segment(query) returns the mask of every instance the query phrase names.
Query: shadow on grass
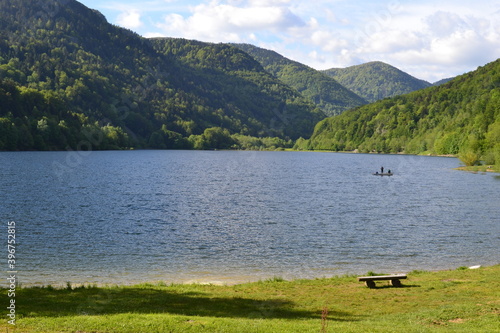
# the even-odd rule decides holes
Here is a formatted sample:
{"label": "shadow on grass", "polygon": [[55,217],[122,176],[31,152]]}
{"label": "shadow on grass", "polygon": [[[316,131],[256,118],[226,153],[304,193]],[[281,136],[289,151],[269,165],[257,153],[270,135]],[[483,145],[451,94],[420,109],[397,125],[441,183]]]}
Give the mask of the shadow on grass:
{"label": "shadow on grass", "polygon": [[[170,291],[168,287],[164,289],[148,288],[79,288],[72,290],[65,289],[29,288],[18,290],[17,297],[18,313],[23,316],[36,317],[49,317],[91,315],[110,315],[124,313],[149,314],[169,314],[176,315],[239,318],[282,318],[289,319],[312,318],[321,318],[321,310],[315,311],[298,310],[291,301],[284,299],[275,299],[263,300],[234,297],[220,297],[207,293]],[[347,313],[331,311],[329,315],[329,320],[340,321],[346,321],[357,320]]]}
{"label": "shadow on grass", "polygon": [[388,284],[379,284],[372,288],[368,288],[371,289],[397,289],[414,288],[419,288],[422,286],[418,285],[402,285],[398,287],[392,286]]}

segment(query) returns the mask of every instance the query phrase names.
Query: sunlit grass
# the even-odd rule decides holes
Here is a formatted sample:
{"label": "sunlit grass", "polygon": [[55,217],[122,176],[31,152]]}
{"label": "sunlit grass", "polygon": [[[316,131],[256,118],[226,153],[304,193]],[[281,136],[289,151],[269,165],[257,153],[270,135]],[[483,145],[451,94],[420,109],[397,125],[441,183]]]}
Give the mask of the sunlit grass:
{"label": "sunlit grass", "polygon": [[[279,277],[259,282],[230,286],[169,284],[161,283],[130,286],[78,286],[31,288],[18,289],[16,295],[17,324],[15,332],[235,332],[462,332],[493,332],[498,329],[500,310],[500,265],[472,270],[463,268],[450,271],[435,272],[415,271],[409,273],[401,288],[390,287],[384,282],[377,282],[377,289],[368,289],[353,276],[347,276],[323,279],[287,281]],[[15,330],[4,321],[0,327],[5,332]],[[7,295],[3,292],[5,305]]]}

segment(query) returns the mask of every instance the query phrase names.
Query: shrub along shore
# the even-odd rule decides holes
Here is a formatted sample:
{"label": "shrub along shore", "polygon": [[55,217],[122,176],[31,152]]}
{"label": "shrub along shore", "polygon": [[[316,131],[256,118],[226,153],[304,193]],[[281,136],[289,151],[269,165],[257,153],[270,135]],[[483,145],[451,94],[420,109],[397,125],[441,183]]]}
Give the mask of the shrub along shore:
{"label": "shrub along shore", "polygon": [[[16,327],[10,325],[5,318],[0,325],[1,331],[10,332],[155,332],[490,332],[498,331],[500,311],[500,265],[475,269],[463,267],[454,270],[433,272],[415,271],[409,273],[401,288],[392,287],[385,281],[377,282],[376,289],[369,289],[354,276],[346,276],[308,280],[287,281],[277,277],[264,281],[228,286],[193,284],[189,285],[160,283],[129,286],[73,286],[69,283],[65,288],[43,287],[17,288],[16,293]],[[5,291],[3,304],[8,304]]]}

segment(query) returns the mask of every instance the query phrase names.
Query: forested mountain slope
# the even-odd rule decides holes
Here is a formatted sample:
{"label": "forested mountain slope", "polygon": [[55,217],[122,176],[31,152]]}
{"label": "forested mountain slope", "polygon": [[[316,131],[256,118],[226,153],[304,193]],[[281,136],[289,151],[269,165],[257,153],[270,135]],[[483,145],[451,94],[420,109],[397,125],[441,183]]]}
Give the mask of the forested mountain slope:
{"label": "forested mountain slope", "polygon": [[451,77],[449,78],[445,78],[433,83],[432,85],[434,86],[438,86],[446,83],[454,79],[455,78]]}
{"label": "forested mountain slope", "polygon": [[323,149],[339,151],[348,151],[357,149],[363,152],[390,152],[450,154],[471,153],[481,157],[488,164],[500,163],[500,59],[469,73],[459,76],[446,84],[387,99],[348,111],[338,116],[326,119],[317,124],[314,134],[309,141],[299,140],[297,147],[301,149]]}
{"label": "forested mountain slope", "polygon": [[323,72],[332,77],[344,86],[350,89],[370,102],[372,102],[386,98],[408,93],[431,86],[431,84],[425,81],[416,78],[390,65],[377,61],[344,68],[332,68]]}
{"label": "forested mountain slope", "polygon": [[248,44],[232,44],[249,54],[262,64],[266,70],[286,84],[294,88],[317,105],[329,116],[336,115],[354,107],[362,105],[367,103],[367,101],[346,88],[330,77],[318,71],[300,63],[288,59],[273,51],[261,48]]}
{"label": "forested mountain slope", "polygon": [[[323,117],[313,104],[272,76],[247,54],[230,46],[197,45],[196,49],[213,50],[212,68],[186,61],[181,45],[172,45],[181,49],[164,49],[159,41],[145,39],[130,31],[109,24],[101,14],[73,0],[0,0],[0,99],[7,102],[0,104],[1,150],[50,149],[76,148],[91,133],[100,140],[92,140],[93,147],[102,149],[131,147],[190,148],[190,135],[202,135],[208,128],[219,127],[221,133],[238,133],[255,136],[278,136],[283,138],[309,136],[315,123]],[[210,148],[209,143],[198,147]]]}
{"label": "forested mountain slope", "polygon": [[[151,41],[156,50],[167,58],[178,63],[184,68],[189,69],[189,75],[195,75],[193,79],[204,84],[203,91],[199,91],[198,95],[206,95],[206,104],[217,103],[224,100],[224,105],[219,105],[219,110],[223,107],[228,112],[234,112],[234,119],[248,119],[247,123],[238,120],[233,128],[228,127],[233,133],[238,132],[255,136],[275,136],[297,138],[303,133],[311,134],[315,123],[325,117],[319,109],[295,90],[275,78],[263,69],[261,65],[248,54],[233,46],[226,44],[215,44],[183,39],[163,38],[151,39]],[[254,128],[262,130],[256,131],[251,129],[252,124]],[[259,120],[259,124],[254,123]]]}

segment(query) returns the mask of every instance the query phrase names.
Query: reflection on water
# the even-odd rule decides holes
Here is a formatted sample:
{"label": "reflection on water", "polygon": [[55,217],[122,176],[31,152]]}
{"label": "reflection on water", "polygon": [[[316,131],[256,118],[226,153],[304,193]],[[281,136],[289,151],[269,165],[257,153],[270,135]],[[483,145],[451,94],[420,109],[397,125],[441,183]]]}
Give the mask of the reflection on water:
{"label": "reflection on water", "polygon": [[[22,283],[63,283],[67,282],[130,283],[145,281],[220,281],[224,283],[250,281],[279,275],[285,278],[309,278],[370,271],[405,272],[415,269],[440,269],[479,264],[486,265],[499,263],[500,231],[499,177],[491,174],[484,176],[451,170],[459,164],[456,159],[435,157],[289,152],[118,151],[114,152],[93,152],[74,163],[68,163],[68,153],[1,153],[2,221],[14,220],[17,224],[19,277]],[[375,177],[371,174],[382,166],[395,172],[393,177]]]}

